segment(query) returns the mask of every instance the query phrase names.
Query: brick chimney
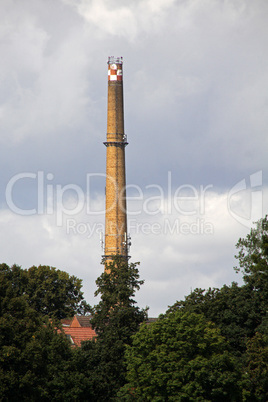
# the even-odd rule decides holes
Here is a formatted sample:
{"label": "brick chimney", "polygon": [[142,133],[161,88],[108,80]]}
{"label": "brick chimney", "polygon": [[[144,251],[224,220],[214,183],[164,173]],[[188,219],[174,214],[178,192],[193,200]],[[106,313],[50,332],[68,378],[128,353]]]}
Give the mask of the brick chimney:
{"label": "brick chimney", "polygon": [[104,250],[104,257],[106,262],[110,260],[112,256],[117,255],[128,258],[128,249],[130,245],[130,240],[127,231],[126,188],[125,159],[125,148],[128,143],[126,137],[124,130],[124,115],[123,92],[123,61],[122,57],[108,57],[108,97],[107,120],[107,138],[105,143],[106,149],[106,206],[105,227]]}

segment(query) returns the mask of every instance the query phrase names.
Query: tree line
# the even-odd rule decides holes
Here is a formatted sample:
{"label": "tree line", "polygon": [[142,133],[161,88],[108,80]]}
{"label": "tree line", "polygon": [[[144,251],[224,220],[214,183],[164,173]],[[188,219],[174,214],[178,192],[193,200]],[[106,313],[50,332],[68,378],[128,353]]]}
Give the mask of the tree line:
{"label": "tree line", "polygon": [[[241,286],[234,282],[221,288],[196,289],[183,300],[178,301],[154,322],[147,324],[147,309],[140,309],[133,298],[143,282],[139,277],[138,263],[132,264],[116,256],[96,282],[100,302],[92,307],[87,304],[83,297],[81,280],[55,268],[43,266],[24,269],[14,264],[11,268],[5,264],[0,264],[0,401],[49,401],[217,401],[268,401],[268,216],[257,222],[248,235],[236,243],[238,265],[235,270],[242,273],[244,282]],[[73,348],[67,338],[60,331],[62,318],[91,313],[92,317],[91,323],[98,336],[95,340],[83,342],[81,348]]]}

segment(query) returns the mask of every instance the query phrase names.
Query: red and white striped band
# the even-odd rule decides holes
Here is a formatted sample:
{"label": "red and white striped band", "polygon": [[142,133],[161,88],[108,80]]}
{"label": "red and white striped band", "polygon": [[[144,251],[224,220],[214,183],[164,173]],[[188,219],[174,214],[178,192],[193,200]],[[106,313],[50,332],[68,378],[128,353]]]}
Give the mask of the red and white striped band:
{"label": "red and white striped band", "polygon": [[122,64],[109,64],[108,67],[108,81],[122,81]]}

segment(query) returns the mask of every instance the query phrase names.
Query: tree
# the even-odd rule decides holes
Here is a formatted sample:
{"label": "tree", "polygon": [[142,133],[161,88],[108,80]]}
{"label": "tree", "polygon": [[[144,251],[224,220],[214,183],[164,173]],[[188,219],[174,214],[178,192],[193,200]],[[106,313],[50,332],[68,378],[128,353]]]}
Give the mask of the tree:
{"label": "tree", "polygon": [[247,350],[245,356],[245,365],[243,377],[243,401],[254,402],[266,402],[268,399],[268,332],[265,334],[259,333],[257,332],[255,336],[247,341]]}
{"label": "tree", "polygon": [[143,325],[133,338],[133,345],[127,347],[126,355],[128,383],[121,389],[118,395],[120,401],[126,400],[159,401],[241,401],[238,384],[239,374],[236,369],[236,360],[226,351],[227,347],[225,339],[221,336],[220,331],[213,323],[207,321],[203,315],[191,313],[184,313],[179,310],[161,317],[155,322],[148,325]]}
{"label": "tree", "polygon": [[247,340],[253,337],[257,331],[261,331],[262,327],[267,324],[268,300],[268,216],[258,221],[255,228],[252,228],[250,232],[245,239],[240,238],[236,246],[239,251],[236,257],[239,261],[239,267],[235,267],[236,272],[242,271],[245,285],[239,287],[236,282],[229,286],[225,285],[220,289],[196,289],[183,301],[179,301],[169,308],[168,312],[180,310],[204,314],[208,320],[212,321],[221,329],[221,333],[227,338],[234,354],[241,354],[245,353],[247,346]]}
{"label": "tree", "polygon": [[81,350],[78,352],[80,360],[79,366],[87,370],[87,375],[91,382],[91,387],[94,391],[94,401],[112,400],[115,396],[118,390],[125,382],[126,369],[124,363],[124,354],[126,346],[132,343],[132,335],[138,330],[140,323],[144,321],[147,317],[146,310],[141,310],[135,305],[136,303],[133,298],[136,292],[144,282],[139,279],[139,273],[137,267],[138,264],[129,263],[123,258],[116,255],[108,265],[105,270],[96,281],[98,288],[94,296],[100,295],[101,299],[99,303],[92,308],[92,318],[91,323],[98,336],[96,340],[92,342],[89,341],[82,344]]}
{"label": "tree", "polygon": [[228,350],[235,356],[239,357],[238,364],[242,374],[241,386],[243,390],[243,401],[267,401],[267,376],[268,372],[267,361],[268,312],[268,220],[267,216],[256,223],[256,227],[251,229],[246,238],[240,238],[236,246],[238,250],[236,257],[239,262],[239,267],[235,267],[236,272],[242,272],[245,284],[240,287],[235,283],[230,286],[225,285],[220,289],[210,289],[206,291],[202,289],[197,289],[188,296],[183,301],[179,301],[169,308],[168,314],[176,311],[202,313],[209,320],[215,323],[220,329],[222,334],[228,341]]}
{"label": "tree", "polygon": [[14,295],[14,283],[5,275],[1,277],[0,306],[0,401],[16,401],[21,400],[34,401],[38,400],[47,401],[51,400],[72,401],[70,393],[79,395],[79,390],[73,380],[78,375],[72,362],[72,352],[70,344],[64,336],[58,333],[54,322],[45,318],[29,305],[29,295]]}
{"label": "tree", "polygon": [[11,268],[5,264],[0,264],[0,285],[4,277],[12,284],[12,294],[15,296],[28,295],[28,302],[31,307],[43,315],[60,319],[64,318],[68,316],[72,316],[76,313],[84,313],[89,311],[89,307],[83,298],[83,294],[81,290],[82,286],[82,280],[65,272],[49,266],[33,266],[27,270],[22,268],[15,264]]}
{"label": "tree", "polygon": [[187,312],[192,312],[202,314],[210,321],[214,322],[220,329],[222,334],[228,341],[232,352],[239,356],[245,352],[247,339],[253,337],[256,330],[261,324],[267,312],[263,309],[262,299],[258,293],[254,293],[249,285],[239,287],[235,282],[230,286],[225,285],[220,289],[210,288],[206,291],[203,289],[196,289],[187,296],[184,301],[179,301],[169,308],[168,313],[173,311],[180,310]]}
{"label": "tree", "polygon": [[129,263],[122,257],[116,256],[109,262],[104,271],[96,281],[97,289],[94,296],[100,295],[101,299],[99,303],[91,309],[92,316],[91,324],[96,331],[100,340],[107,331],[112,331],[116,328],[120,337],[123,342],[129,343],[131,337],[136,331],[140,323],[144,321],[147,317],[146,310],[140,310],[139,307],[135,306],[136,302],[133,298],[136,292],[145,281],[139,279],[139,272],[137,266],[139,263]]}
{"label": "tree", "polygon": [[268,299],[268,227],[268,214],[264,218],[259,220],[256,224],[256,228],[252,228],[246,238],[240,238],[236,246],[239,251],[235,257],[239,260],[239,267],[235,267],[236,272],[242,271],[245,283],[250,285],[255,290],[260,291],[264,291],[266,294],[265,302],[267,303]]}

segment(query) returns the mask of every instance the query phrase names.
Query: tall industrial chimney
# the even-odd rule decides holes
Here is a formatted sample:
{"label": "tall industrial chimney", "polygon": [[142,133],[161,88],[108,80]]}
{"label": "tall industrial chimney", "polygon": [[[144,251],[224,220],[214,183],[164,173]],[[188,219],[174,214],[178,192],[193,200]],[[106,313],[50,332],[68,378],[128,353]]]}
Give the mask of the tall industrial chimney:
{"label": "tall industrial chimney", "polygon": [[108,98],[107,121],[107,138],[105,143],[106,149],[106,205],[105,228],[104,251],[104,258],[106,262],[112,259],[112,256],[118,255],[123,257],[128,258],[128,250],[130,243],[127,231],[126,191],[125,158],[125,148],[127,144],[126,136],[124,132],[124,116],[123,93],[123,57],[108,57]]}

